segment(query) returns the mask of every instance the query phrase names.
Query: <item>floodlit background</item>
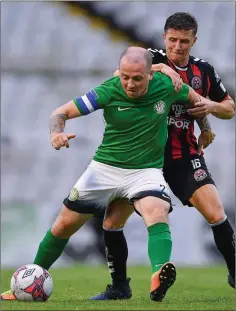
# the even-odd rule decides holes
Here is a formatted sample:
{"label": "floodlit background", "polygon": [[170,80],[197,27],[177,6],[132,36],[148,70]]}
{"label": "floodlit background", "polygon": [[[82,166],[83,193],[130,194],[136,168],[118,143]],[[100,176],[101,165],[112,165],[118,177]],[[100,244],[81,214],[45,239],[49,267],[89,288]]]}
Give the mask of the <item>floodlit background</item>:
{"label": "floodlit background", "polygon": [[[125,48],[134,44],[155,48],[164,48],[162,34],[165,21],[168,16],[178,11],[192,12],[199,22],[198,40],[191,54],[210,62],[216,69],[233,98],[235,91],[235,3],[154,2],[75,2],[71,4],[55,2],[21,2],[2,2],[1,7],[1,27],[2,31],[1,52],[2,73],[1,112],[1,164],[2,180],[1,187],[2,203],[1,228],[2,266],[19,266],[33,261],[38,245],[59,211],[63,200],[79,177],[83,173],[102,137],[104,126],[101,111],[67,122],[67,131],[77,132],[77,138],[72,141],[70,149],[64,149],[59,152],[53,149],[50,144],[48,127],[50,114],[57,107],[73,98],[81,95],[110,77],[117,66],[119,57]],[[173,260],[180,265],[191,264],[209,264],[218,263],[220,258],[213,243],[211,230],[200,215],[192,208],[183,207],[173,195],[173,201],[176,206],[170,217],[173,241]],[[215,141],[206,152],[206,161],[216,183],[224,205],[232,224],[234,224],[235,196],[235,120],[221,120],[211,117],[212,126],[217,135]],[[90,263],[103,263],[101,229],[100,223],[93,222],[88,224],[72,237],[65,252],[56,264],[61,265],[70,264],[77,260]],[[140,216],[132,215],[125,229],[129,247],[129,263],[148,263],[146,230]]]}

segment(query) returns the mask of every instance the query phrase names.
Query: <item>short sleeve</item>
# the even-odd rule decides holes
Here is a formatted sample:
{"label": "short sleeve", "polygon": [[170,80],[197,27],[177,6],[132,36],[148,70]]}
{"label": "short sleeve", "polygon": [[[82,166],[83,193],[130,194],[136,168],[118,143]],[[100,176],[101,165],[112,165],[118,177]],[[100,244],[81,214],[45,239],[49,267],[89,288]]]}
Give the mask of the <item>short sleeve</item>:
{"label": "short sleeve", "polygon": [[217,102],[221,102],[223,100],[227,97],[228,93],[221,80],[221,79],[215,69],[210,65],[209,66],[208,71],[209,73],[210,87],[208,95],[210,99]]}
{"label": "short sleeve", "polygon": [[95,111],[99,109],[104,109],[105,107],[110,101],[113,88],[111,83],[107,82],[105,82],[101,85],[96,87],[84,95],[78,98],[73,99],[74,102],[78,109],[82,115],[86,115]]}

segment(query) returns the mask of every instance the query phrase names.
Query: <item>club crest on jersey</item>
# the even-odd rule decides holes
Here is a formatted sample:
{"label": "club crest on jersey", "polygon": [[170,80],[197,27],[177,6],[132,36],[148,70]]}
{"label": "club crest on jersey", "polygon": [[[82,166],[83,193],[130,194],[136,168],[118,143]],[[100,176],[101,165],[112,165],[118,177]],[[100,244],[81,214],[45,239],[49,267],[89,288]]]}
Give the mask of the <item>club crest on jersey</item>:
{"label": "club crest on jersey", "polygon": [[75,188],[73,188],[70,193],[69,198],[70,201],[76,201],[79,197],[79,193],[77,189]]}
{"label": "club crest on jersey", "polygon": [[202,81],[201,77],[200,77],[196,75],[192,78],[191,83],[191,85],[194,90],[199,90],[202,86]]}
{"label": "club crest on jersey", "polygon": [[206,174],[205,170],[201,169],[198,169],[196,172],[195,170],[194,177],[196,181],[200,181],[204,180],[207,176],[207,172]]}
{"label": "club crest on jersey", "polygon": [[165,102],[160,100],[159,102],[158,100],[158,102],[154,104],[154,109],[157,114],[163,114],[165,111]]}

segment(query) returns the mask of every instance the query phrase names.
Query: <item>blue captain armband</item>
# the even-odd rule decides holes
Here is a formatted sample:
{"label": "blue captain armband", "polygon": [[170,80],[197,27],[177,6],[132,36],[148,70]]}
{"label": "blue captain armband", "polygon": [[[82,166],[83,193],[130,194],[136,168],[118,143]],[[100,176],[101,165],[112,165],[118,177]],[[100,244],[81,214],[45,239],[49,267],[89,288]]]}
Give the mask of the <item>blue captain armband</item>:
{"label": "blue captain armband", "polygon": [[91,90],[91,91],[84,95],[80,97],[73,100],[76,105],[78,109],[81,113],[82,115],[86,115],[99,109],[100,109],[99,105],[97,101],[98,96],[95,91],[96,90]]}

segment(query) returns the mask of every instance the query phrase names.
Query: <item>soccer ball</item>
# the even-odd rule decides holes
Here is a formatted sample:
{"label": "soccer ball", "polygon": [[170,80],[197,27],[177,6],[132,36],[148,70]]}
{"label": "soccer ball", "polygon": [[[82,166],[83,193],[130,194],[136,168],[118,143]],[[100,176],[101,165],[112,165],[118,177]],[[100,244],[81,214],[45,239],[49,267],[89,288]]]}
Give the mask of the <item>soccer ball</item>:
{"label": "soccer ball", "polygon": [[51,294],[53,289],[53,282],[51,276],[47,270],[35,264],[26,264],[15,271],[11,279],[11,283],[10,284],[11,290],[15,296],[19,301],[37,301],[42,302],[47,300]]}

